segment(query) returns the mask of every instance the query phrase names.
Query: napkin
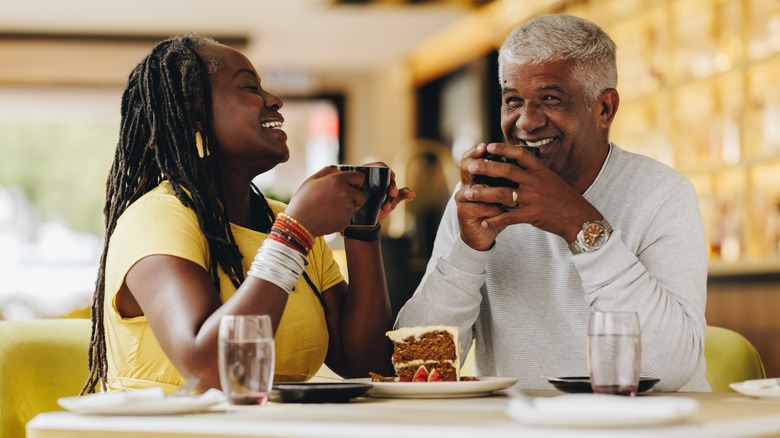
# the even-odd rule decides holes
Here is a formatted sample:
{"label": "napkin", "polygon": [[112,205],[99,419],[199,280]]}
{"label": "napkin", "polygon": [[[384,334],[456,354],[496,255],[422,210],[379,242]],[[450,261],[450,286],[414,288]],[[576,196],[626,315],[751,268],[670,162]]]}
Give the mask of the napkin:
{"label": "napkin", "polygon": [[780,379],[776,378],[768,378],[764,379],[755,379],[729,384],[730,388],[744,395],[761,398],[777,400],[780,399]]}
{"label": "napkin", "polygon": [[84,396],[59,398],[58,402],[63,408],[77,413],[90,414],[125,414],[129,415],[138,414],[146,415],[153,414],[178,413],[201,409],[221,402],[225,400],[223,393],[216,389],[211,389],[200,395],[182,396],[166,396],[162,388],[158,387],[154,387],[130,391],[122,391],[92,394]]}
{"label": "napkin", "polygon": [[629,397],[617,395],[597,394],[566,394],[558,396],[530,399],[523,396],[515,396],[510,402],[507,413],[510,417],[527,424],[545,426],[637,426],[669,422],[683,418],[697,411],[699,405],[696,400],[682,397],[662,396],[647,396]]}
{"label": "napkin", "polygon": [[775,390],[780,392],[780,379],[776,378],[768,378],[766,379],[761,379],[747,380],[742,382],[741,386],[751,389],[758,389]]}

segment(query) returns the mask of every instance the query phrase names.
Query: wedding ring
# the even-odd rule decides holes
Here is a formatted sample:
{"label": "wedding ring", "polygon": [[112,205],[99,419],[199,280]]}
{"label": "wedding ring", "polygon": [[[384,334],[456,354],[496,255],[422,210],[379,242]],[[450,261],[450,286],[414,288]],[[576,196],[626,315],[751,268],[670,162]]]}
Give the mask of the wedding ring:
{"label": "wedding ring", "polygon": [[516,206],[517,204],[518,206],[518,194],[516,189],[513,189],[512,192],[512,204]]}

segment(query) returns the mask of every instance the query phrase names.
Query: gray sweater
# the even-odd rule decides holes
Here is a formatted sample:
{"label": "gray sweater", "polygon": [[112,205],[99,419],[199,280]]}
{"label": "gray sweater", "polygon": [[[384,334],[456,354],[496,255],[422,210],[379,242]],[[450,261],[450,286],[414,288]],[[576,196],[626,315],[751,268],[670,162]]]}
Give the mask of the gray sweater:
{"label": "gray sweater", "polygon": [[587,375],[587,329],[590,310],[638,311],[642,333],[642,356],[641,375],[661,379],[654,389],[666,391],[708,391],[704,356],[707,256],[696,192],[690,181],[673,169],[647,157],[625,151],[614,145],[601,171],[584,196],[610,223],[615,230],[606,245],[596,252],[572,255],[563,238],[525,224],[511,225],[501,232],[490,251],[471,250],[460,238],[455,201],[451,197],[437,233],[433,253],[419,287],[400,312],[395,327],[441,324],[459,326],[461,348],[466,353],[475,339],[475,365],[478,375],[520,377],[517,387],[527,389],[553,389],[545,378]]}

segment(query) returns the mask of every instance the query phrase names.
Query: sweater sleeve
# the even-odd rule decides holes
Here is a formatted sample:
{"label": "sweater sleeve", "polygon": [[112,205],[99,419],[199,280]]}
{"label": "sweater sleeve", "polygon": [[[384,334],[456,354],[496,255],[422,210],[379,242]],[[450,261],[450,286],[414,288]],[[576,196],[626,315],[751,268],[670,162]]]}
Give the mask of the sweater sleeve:
{"label": "sweater sleeve", "polygon": [[462,352],[467,352],[472,340],[472,327],[478,316],[482,295],[480,290],[486,280],[486,266],[494,250],[478,251],[471,248],[462,241],[460,235],[454,198],[450,198],[437,233],[432,254],[421,282],[413,295],[400,310],[395,327],[406,327],[422,325],[437,325],[441,324],[457,326],[459,330],[459,341]]}
{"label": "sweater sleeve", "polygon": [[679,178],[657,192],[663,194],[651,202],[643,200],[641,217],[646,218],[642,238],[636,253],[629,248],[621,237],[636,230],[616,230],[606,246],[599,251],[572,256],[572,261],[581,277],[586,301],[592,308],[603,311],[616,310],[632,310],[639,313],[642,332],[642,374],[660,378],[658,390],[671,391],[683,389],[686,383],[696,378],[697,371],[703,370],[703,353],[706,324],[704,314],[706,298],[707,257],[695,188],[685,178]]}

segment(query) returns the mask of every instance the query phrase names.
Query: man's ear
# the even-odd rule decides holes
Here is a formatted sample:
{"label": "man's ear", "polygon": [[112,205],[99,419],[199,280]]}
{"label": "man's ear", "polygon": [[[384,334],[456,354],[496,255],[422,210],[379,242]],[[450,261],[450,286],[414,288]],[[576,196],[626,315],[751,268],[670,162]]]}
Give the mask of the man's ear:
{"label": "man's ear", "polygon": [[612,122],[619,106],[620,99],[617,90],[613,88],[609,88],[601,93],[594,104],[594,115],[597,119],[598,127],[608,129]]}

